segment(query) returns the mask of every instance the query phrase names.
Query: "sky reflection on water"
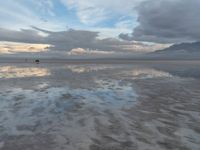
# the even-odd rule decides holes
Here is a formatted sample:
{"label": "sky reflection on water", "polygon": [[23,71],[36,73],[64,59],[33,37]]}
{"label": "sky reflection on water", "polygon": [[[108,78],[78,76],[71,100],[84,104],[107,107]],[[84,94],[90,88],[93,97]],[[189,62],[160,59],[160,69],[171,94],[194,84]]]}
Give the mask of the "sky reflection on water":
{"label": "sky reflection on water", "polygon": [[24,67],[20,68],[22,67],[12,66],[0,66],[0,78],[6,78],[8,79],[13,78],[17,78],[32,77],[36,77],[49,76],[50,74],[49,70],[45,68],[29,67]]}
{"label": "sky reflection on water", "polygon": [[[20,149],[24,148],[38,150],[42,147],[44,150],[49,149],[67,149],[71,150],[78,149],[87,150],[117,148],[120,150],[128,149],[147,149],[154,150],[155,148],[162,149],[191,149],[198,150],[199,136],[199,115],[200,81],[198,77],[199,69],[196,65],[184,64],[176,67],[165,64],[160,65],[156,63],[154,64],[124,64],[104,65],[86,64],[80,65],[74,64],[41,64],[37,65],[33,64],[26,64],[0,65],[0,149],[6,150],[15,148]],[[33,144],[38,146],[35,149],[28,146]]]}

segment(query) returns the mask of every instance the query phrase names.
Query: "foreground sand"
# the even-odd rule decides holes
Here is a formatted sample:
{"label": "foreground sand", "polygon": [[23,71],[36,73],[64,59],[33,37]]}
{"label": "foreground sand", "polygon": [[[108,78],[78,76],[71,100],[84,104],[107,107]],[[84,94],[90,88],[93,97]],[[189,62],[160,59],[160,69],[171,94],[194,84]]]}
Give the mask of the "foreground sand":
{"label": "foreground sand", "polygon": [[200,139],[200,70],[198,62],[192,63],[188,62],[178,63],[140,63],[128,64],[100,64],[96,65],[88,64],[81,65],[73,64],[68,65],[66,64],[0,64],[0,150],[101,150],[163,150],[167,149],[186,150],[199,150]]}

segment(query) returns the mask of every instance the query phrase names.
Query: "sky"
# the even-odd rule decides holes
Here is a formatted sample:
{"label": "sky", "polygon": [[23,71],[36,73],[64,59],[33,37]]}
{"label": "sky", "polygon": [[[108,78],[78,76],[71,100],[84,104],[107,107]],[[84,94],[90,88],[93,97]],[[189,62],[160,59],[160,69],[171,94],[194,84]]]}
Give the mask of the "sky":
{"label": "sky", "polygon": [[200,11],[200,0],[113,0],[29,0],[7,0],[1,2],[0,9],[0,55],[16,54],[21,55],[26,54],[31,56],[36,53],[42,53],[52,55],[69,56],[76,55],[80,56],[91,55],[91,56],[98,55],[102,56],[107,55],[124,55],[122,54],[132,55],[151,52],[157,50],[163,49],[173,44],[185,42],[192,42],[199,41],[200,37],[200,21],[199,17]]}

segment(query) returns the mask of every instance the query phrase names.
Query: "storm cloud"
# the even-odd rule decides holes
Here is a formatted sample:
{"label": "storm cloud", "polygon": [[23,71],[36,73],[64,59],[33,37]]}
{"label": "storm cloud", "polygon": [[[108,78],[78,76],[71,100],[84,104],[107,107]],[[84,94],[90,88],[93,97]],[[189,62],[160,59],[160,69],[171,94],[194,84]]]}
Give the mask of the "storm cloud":
{"label": "storm cloud", "polygon": [[196,41],[200,40],[200,29],[199,31],[200,23],[199,15],[200,13],[200,0],[157,0],[151,1],[153,0],[148,0],[143,2],[137,7],[138,17],[138,21],[139,25],[134,29],[132,35],[122,33],[118,36],[122,39],[130,41],[134,40],[139,41],[144,41],[160,43],[174,43],[185,42]]}
{"label": "storm cloud", "polygon": [[40,35],[39,34],[37,31],[28,29],[22,29],[18,31],[14,30],[7,29],[3,28],[0,28],[0,41],[16,42],[23,43],[31,43],[33,44],[44,43],[44,38]]}
{"label": "storm cloud", "polygon": [[160,47],[150,45],[146,45],[142,43],[138,42],[134,42],[124,41],[118,39],[112,38],[108,38],[100,39],[99,40],[98,35],[100,33],[91,31],[79,30],[70,29],[66,31],[54,32],[46,30],[41,29],[36,27],[32,27],[32,29],[27,29],[29,30],[22,29],[18,31],[0,28],[0,41],[13,42],[21,43],[42,44],[46,44],[51,45],[47,48],[52,51],[59,51],[68,52],[76,48],[80,48],[94,50],[105,51],[126,52],[131,52],[138,51],[138,50],[142,52],[145,51],[158,50],[156,49]]}

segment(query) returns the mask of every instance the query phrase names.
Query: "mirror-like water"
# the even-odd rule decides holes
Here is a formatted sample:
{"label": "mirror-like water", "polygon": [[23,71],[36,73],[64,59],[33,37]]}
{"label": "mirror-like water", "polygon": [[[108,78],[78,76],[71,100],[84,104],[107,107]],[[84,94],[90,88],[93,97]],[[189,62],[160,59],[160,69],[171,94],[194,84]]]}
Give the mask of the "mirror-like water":
{"label": "mirror-like water", "polygon": [[200,62],[160,62],[145,63],[144,62],[130,64],[64,64],[0,64],[0,150],[7,150],[25,149],[36,150],[60,150],[64,149],[71,150],[111,150],[135,150],[140,149],[144,150],[175,149],[188,149],[199,150],[200,139]]}

